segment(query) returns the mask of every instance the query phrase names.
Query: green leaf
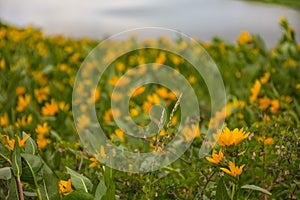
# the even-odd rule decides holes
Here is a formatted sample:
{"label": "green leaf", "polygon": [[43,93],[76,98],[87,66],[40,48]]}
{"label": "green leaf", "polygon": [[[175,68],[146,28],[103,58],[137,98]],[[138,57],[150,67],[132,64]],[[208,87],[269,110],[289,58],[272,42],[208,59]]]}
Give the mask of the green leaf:
{"label": "green leaf", "polygon": [[273,194],[268,191],[258,186],[254,185],[245,185],[240,188],[244,189],[248,189],[257,191],[270,195],[271,195]]}
{"label": "green leaf", "polygon": [[[94,200],[94,199],[93,195],[90,194],[83,191],[75,191],[70,194],[64,197],[63,200],[80,200],[78,199],[83,200]],[[98,200],[97,198],[96,200]]]}
{"label": "green leaf", "polygon": [[38,156],[33,155],[31,154],[23,153],[22,152],[21,157],[27,161],[30,166],[31,169],[32,167],[33,172],[36,173],[40,171],[43,165],[43,163],[42,159]]}
{"label": "green leaf", "polygon": [[15,147],[14,148],[12,156],[12,166],[13,172],[15,176],[20,177],[22,173],[22,168],[21,157],[20,152],[20,148],[17,144],[13,146]]}
{"label": "green leaf", "polygon": [[19,195],[17,186],[16,181],[15,179],[10,179],[9,184],[9,194],[7,199],[10,200],[14,200],[19,199]]}
{"label": "green leaf", "polygon": [[[25,152],[25,153],[35,155],[37,151],[37,145],[34,140],[30,137],[30,139],[29,137],[25,143],[25,148],[24,146]],[[23,138],[27,135],[24,131],[23,133]]]}
{"label": "green leaf", "polygon": [[58,180],[54,173],[52,171],[44,161],[43,162],[43,166],[41,171],[42,173],[42,181],[39,183],[43,199],[43,200],[45,199],[46,200],[59,199],[58,186]]}
{"label": "green leaf", "polygon": [[107,188],[105,184],[104,180],[101,180],[98,185],[95,193],[95,199],[97,200],[101,200],[104,195],[106,194]]}
{"label": "green leaf", "polygon": [[227,192],[223,179],[220,179],[217,186],[216,193],[216,200],[230,200],[230,199]]}
{"label": "green leaf", "polygon": [[67,171],[71,176],[72,185],[73,185],[76,190],[81,190],[87,193],[90,191],[92,191],[93,185],[91,181],[86,177],[67,167],[66,166]]}
{"label": "green leaf", "polygon": [[2,167],[4,168],[0,168],[0,179],[7,180],[11,179],[11,169],[8,167]]}

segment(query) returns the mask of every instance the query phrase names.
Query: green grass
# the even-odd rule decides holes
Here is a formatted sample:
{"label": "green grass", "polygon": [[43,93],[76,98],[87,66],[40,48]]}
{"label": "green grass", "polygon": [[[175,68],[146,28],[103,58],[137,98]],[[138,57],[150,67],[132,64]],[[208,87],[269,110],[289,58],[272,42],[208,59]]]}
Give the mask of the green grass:
{"label": "green grass", "polygon": [[296,8],[298,8],[299,10],[300,6],[300,1],[298,0],[245,0],[248,1],[254,1],[266,3],[273,4],[277,4],[291,7]]}

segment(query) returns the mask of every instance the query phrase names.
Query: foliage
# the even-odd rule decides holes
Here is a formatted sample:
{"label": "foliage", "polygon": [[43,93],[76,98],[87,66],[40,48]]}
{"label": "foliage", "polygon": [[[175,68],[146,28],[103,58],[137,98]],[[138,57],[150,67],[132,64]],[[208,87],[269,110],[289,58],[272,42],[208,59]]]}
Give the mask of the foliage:
{"label": "foliage", "polygon": [[[300,179],[299,175],[300,157],[300,120],[300,46],[295,40],[293,29],[284,17],[279,22],[283,31],[282,37],[276,46],[269,50],[259,36],[242,32],[237,44],[230,44],[217,37],[210,42],[201,43],[217,64],[222,75],[228,96],[225,115],[213,113],[214,117],[210,119],[210,101],[204,81],[185,60],[172,54],[156,50],[144,50],[133,52],[112,63],[105,75],[106,79],[99,83],[96,93],[92,102],[96,102],[98,118],[111,142],[119,147],[141,152],[158,151],[160,146],[168,142],[167,135],[177,131],[180,111],[174,113],[169,124],[157,137],[142,141],[132,139],[119,130],[112,116],[110,105],[111,97],[108,91],[115,85],[121,75],[137,64],[154,62],[172,66],[187,78],[197,92],[201,112],[200,119],[201,134],[197,134],[191,146],[183,156],[172,164],[157,171],[142,174],[121,172],[110,168],[101,163],[96,155],[92,155],[82,146],[74,125],[71,107],[72,101],[72,92],[75,76],[83,60],[99,42],[87,39],[75,40],[57,36],[44,36],[41,31],[30,27],[22,29],[0,23],[0,153],[0,199],[162,199],[295,199],[300,196]],[[178,99],[172,92],[159,85],[147,85],[136,90],[131,100],[130,114],[137,124],[143,125],[149,122],[149,107],[163,101],[167,103],[169,116]],[[217,123],[225,119],[224,129],[218,131],[220,140],[211,155],[207,155],[206,159],[200,158],[199,153],[209,122]],[[184,40],[178,38],[176,48],[183,50],[189,48]],[[163,37],[155,41],[143,41],[167,44],[170,39]],[[83,115],[80,127],[84,128],[89,122],[87,117]],[[133,37],[122,45],[133,45],[138,42]],[[111,41],[110,45],[120,45],[115,41]],[[105,52],[108,57],[114,52]]]}

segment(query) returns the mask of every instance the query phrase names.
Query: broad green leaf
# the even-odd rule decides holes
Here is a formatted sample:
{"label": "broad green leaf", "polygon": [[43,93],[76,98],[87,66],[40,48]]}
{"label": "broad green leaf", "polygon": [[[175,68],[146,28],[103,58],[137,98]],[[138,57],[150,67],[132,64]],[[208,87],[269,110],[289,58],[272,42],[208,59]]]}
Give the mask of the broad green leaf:
{"label": "broad green leaf", "polygon": [[18,145],[14,145],[14,148],[12,156],[12,166],[13,172],[15,176],[20,177],[22,173],[22,165],[21,160],[20,147]]}
{"label": "broad green leaf", "polygon": [[93,195],[90,194],[83,191],[73,191],[72,193],[64,197],[63,200],[94,200],[94,199]]}
{"label": "broad green leaf", "polygon": [[58,186],[58,180],[54,173],[52,171],[44,161],[43,162],[43,166],[41,171],[42,173],[42,180],[43,181],[39,182],[40,188],[42,194],[43,200],[45,199],[46,200],[59,199]]}
{"label": "broad green leaf", "polygon": [[254,185],[245,185],[240,188],[244,189],[248,189],[257,191],[270,195],[272,195],[270,192],[258,186]]}
{"label": "broad green leaf", "polygon": [[92,191],[93,185],[91,181],[86,177],[67,167],[67,171],[71,176],[72,185],[73,185],[75,189],[80,190],[81,190],[88,193],[90,191]]}
{"label": "broad green leaf", "polygon": [[105,184],[104,180],[101,180],[98,185],[95,193],[95,200],[101,200],[104,195],[106,194],[107,188]]}
{"label": "broad green leaf", "polygon": [[[37,151],[37,145],[34,140],[30,137],[30,139],[29,137],[25,143],[25,148],[24,146],[25,152],[25,153],[35,155]],[[23,137],[25,137],[27,135],[24,131],[23,133]]]}
{"label": "broad green leaf", "polygon": [[4,168],[0,168],[0,179],[7,180],[11,179],[11,169],[8,167],[2,167]]}
{"label": "broad green leaf", "polygon": [[9,182],[9,194],[7,199],[10,200],[14,200],[19,199],[19,195],[17,186],[16,181],[15,179],[10,179]]}
{"label": "broad green leaf", "polygon": [[31,168],[32,168],[33,172],[37,173],[40,169],[41,171],[42,165],[43,167],[43,162],[39,156],[32,155],[32,154],[23,153],[22,152],[21,157],[27,161]]}
{"label": "broad green leaf", "polygon": [[228,195],[228,193],[224,184],[224,183],[223,179],[220,179],[217,186],[216,193],[216,200],[230,200],[230,199]]}

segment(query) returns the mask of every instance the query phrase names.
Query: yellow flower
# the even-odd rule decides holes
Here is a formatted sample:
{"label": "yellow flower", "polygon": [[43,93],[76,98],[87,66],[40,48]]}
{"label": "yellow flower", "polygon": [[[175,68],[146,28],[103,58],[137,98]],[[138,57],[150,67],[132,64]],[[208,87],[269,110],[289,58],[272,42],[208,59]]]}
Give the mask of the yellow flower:
{"label": "yellow flower", "polygon": [[26,134],[21,140],[19,136],[18,139],[18,143],[20,147],[24,147],[25,146],[25,142],[26,142],[29,137],[30,139],[30,135],[28,134]]}
{"label": "yellow flower", "polygon": [[51,103],[46,103],[44,107],[42,109],[42,114],[44,115],[53,116],[57,113],[58,109],[58,106],[56,102],[55,102],[52,98]]}
{"label": "yellow flower", "polygon": [[214,148],[212,155],[212,157],[206,157],[206,159],[210,162],[215,164],[218,165],[224,157],[224,155],[221,149],[218,154],[217,154],[215,149]]}
{"label": "yellow flower", "polygon": [[250,102],[254,102],[257,98],[261,88],[261,84],[259,80],[256,80],[253,86],[250,91],[251,91],[251,95],[252,94],[250,98]]}
{"label": "yellow flower", "polygon": [[89,125],[91,121],[89,117],[85,115],[80,115],[82,116],[78,117],[78,128],[81,130],[85,129],[87,126],[88,125]]}
{"label": "yellow flower", "polygon": [[50,93],[50,88],[48,87],[43,87],[45,88],[36,89],[34,90],[34,94],[38,102],[40,103],[45,100],[47,100],[47,98]]}
{"label": "yellow flower", "polygon": [[238,44],[243,45],[249,43],[251,43],[253,40],[252,36],[247,32],[242,32],[239,36],[237,40],[238,42]]}
{"label": "yellow flower", "polygon": [[280,107],[279,101],[277,100],[272,100],[270,110],[273,114],[276,114],[278,111]]}
{"label": "yellow flower", "polygon": [[103,118],[104,122],[109,123],[112,121],[112,110],[110,109],[106,111],[105,112]]}
{"label": "yellow flower", "polygon": [[240,166],[241,167],[235,166],[235,164],[233,162],[229,161],[229,169],[231,170],[229,170],[226,168],[220,168],[221,170],[230,175],[234,177],[235,177],[241,174],[243,169],[244,165]]}
{"label": "yellow flower", "polygon": [[258,142],[262,142],[264,145],[269,145],[274,144],[274,139],[270,137],[268,138],[263,137],[259,137],[257,138]]}
{"label": "yellow flower", "polygon": [[65,195],[67,195],[73,192],[71,179],[68,179],[68,181],[60,180],[58,183],[59,189],[59,193]]}
{"label": "yellow flower", "polygon": [[217,141],[220,146],[228,146],[237,145],[242,141],[249,136],[250,133],[249,132],[245,133],[243,127],[242,129],[238,129],[236,128],[232,131],[230,130],[226,127],[223,131],[219,131],[218,134],[214,134],[214,137]]}
{"label": "yellow flower", "polygon": [[138,115],[139,113],[139,111],[135,108],[131,108],[130,111],[130,116],[134,117]]}
{"label": "yellow flower", "polygon": [[36,137],[37,141],[37,144],[39,149],[42,149],[46,147],[48,143],[49,145],[50,141],[50,140],[45,137],[45,136],[41,134],[42,135],[37,135],[37,139]]}
{"label": "yellow flower", "polygon": [[125,140],[124,137],[124,133],[121,129],[117,129],[116,128],[115,133],[122,142],[126,141]]}
{"label": "yellow flower", "polygon": [[29,94],[28,96],[27,94],[23,97],[24,96],[19,96],[18,98],[18,102],[16,110],[19,112],[21,112],[25,110],[30,103],[31,102],[31,98]]}
{"label": "yellow flower", "polygon": [[35,130],[37,134],[38,132],[38,135],[43,135],[48,132],[49,132],[50,128],[46,122],[44,123],[42,124],[44,125],[37,125],[37,128]]}
{"label": "yellow flower", "polygon": [[262,78],[260,80],[261,83],[263,84],[267,83],[270,77],[270,72],[266,72]]}
{"label": "yellow flower", "polygon": [[7,149],[11,151],[15,149],[14,148],[15,140],[14,139],[10,139],[8,135],[2,135],[2,143]]}
{"label": "yellow flower", "polygon": [[99,168],[101,167],[101,163],[98,161],[99,160],[93,157],[89,158],[89,160],[93,162],[87,167],[92,168],[96,167]]}
{"label": "yellow flower", "polygon": [[267,109],[271,103],[271,100],[267,97],[262,97],[264,98],[260,98],[259,101],[259,108],[263,110]]}
{"label": "yellow flower", "polygon": [[138,88],[133,92],[132,97],[135,97],[143,93],[145,90],[146,89],[145,86],[142,86]]}
{"label": "yellow flower", "polygon": [[17,119],[16,126],[19,127],[23,127],[31,123],[32,121],[32,116],[30,113],[26,119],[26,116],[22,116],[22,117]]}
{"label": "yellow flower", "polygon": [[4,127],[8,126],[9,122],[9,119],[7,113],[6,113],[2,116],[0,116],[0,126]]}
{"label": "yellow flower", "polygon": [[274,143],[274,139],[272,138],[268,138],[264,140],[264,144],[267,145],[275,144]]}
{"label": "yellow flower", "polygon": [[21,86],[20,86],[16,88],[16,96],[20,96],[24,94],[25,94],[26,90],[25,87]]}

